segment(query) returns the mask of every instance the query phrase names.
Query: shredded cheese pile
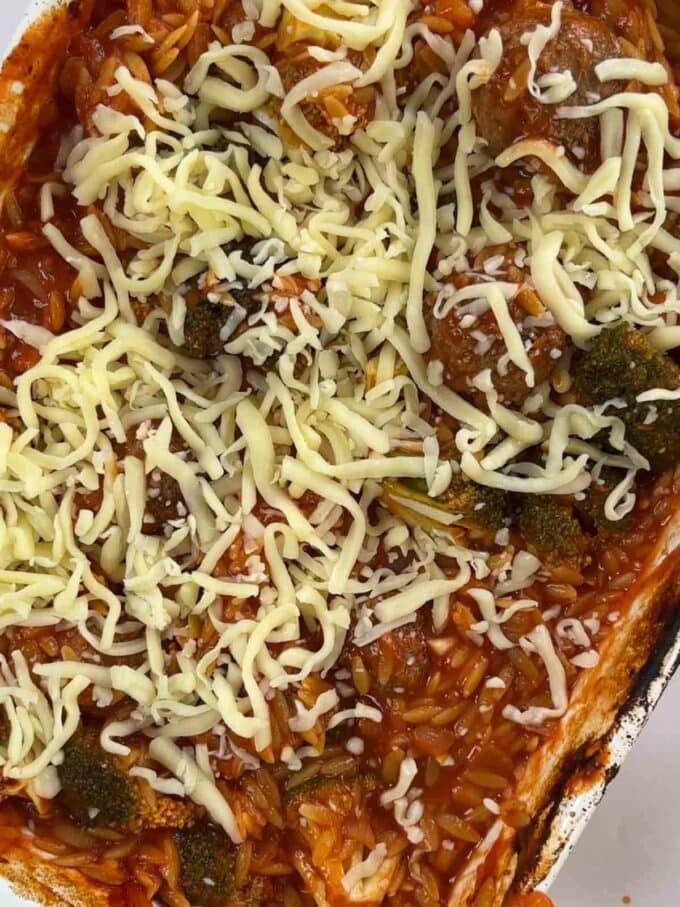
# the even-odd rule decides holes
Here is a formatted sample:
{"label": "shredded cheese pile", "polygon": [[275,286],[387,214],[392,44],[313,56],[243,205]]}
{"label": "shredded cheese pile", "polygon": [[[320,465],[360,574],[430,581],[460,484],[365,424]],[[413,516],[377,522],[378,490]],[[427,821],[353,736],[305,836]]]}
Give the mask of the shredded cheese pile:
{"label": "shredded cheese pile", "polygon": [[[441,529],[426,533],[375,507],[383,478],[423,478],[432,498],[447,491],[454,471],[421,411],[428,400],[460,426],[454,439],[463,473],[480,484],[513,492],[561,494],[581,493],[604,465],[622,467],[627,476],[607,500],[607,516],[618,520],[635,504],[630,486],[647,461],[626,441],[623,423],[609,407],[555,406],[548,383],[538,384],[507,306],[520,287],[489,273],[472,286],[452,293],[449,276],[469,269],[469,256],[489,246],[515,243],[548,316],[581,347],[612,321],[640,324],[662,350],[680,343],[678,283],[655,275],[648,256],[659,249],[680,269],[680,241],[663,227],[680,181],[666,161],[680,159],[680,143],[669,133],[667,109],[659,95],[623,92],[588,107],[570,107],[571,74],[535,79],[537,59],[560,28],[560,4],[555,4],[551,25],[526,36],[532,95],[567,118],[600,117],[604,164],[588,176],[548,142],[519,141],[493,162],[477,132],[470,101],[503,58],[497,30],[477,42],[470,31],[458,48],[410,17],[409,0],[338,4],[338,18],[305,0],[283,0],[284,14],[335,40],[310,47],[320,68],[287,92],[265,52],[247,44],[210,47],[179,87],[160,79],[151,87],[120,66],[109,94],[127,96],[136,114],[98,107],[93,138],[77,130],[64,138],[59,163],[63,180],[83,208],[96,203],[139,252],[122,261],[97,217],[83,216],[82,234],[98,255],[90,259],[71,246],[54,221],[53,183],[41,196],[45,236],[78,273],[83,293],[75,329],[58,338],[19,322],[7,327],[41,349],[41,360],[1,400],[21,419],[22,431],[0,423],[0,626],[73,625],[94,653],[90,660],[37,665],[37,687],[20,652],[0,665],[11,734],[2,758],[4,777],[29,781],[42,796],[57,794],[54,763],[79,721],[78,697],[87,689],[104,705],[121,692],[136,704],[130,720],[105,728],[101,743],[112,753],[127,753],[125,737],[142,730],[152,738],[151,754],[173,779],[139,768],[157,790],[192,796],[237,841],[240,830],[200,748],[182,750],[172,741],[219,727],[252,742],[253,753],[269,758],[272,736],[268,701],[276,690],[297,691],[309,675],[329,675],[351,629],[359,646],[414,620],[418,609],[432,602],[435,628],[445,623],[455,591],[489,577],[488,554],[453,541],[440,510],[430,508]],[[519,411],[501,403],[487,372],[475,380],[488,405],[482,410],[446,387],[438,370],[422,358],[431,345],[422,300],[431,293],[438,315],[463,302],[494,312],[511,362],[524,371],[531,394]],[[335,85],[375,86],[376,112],[364,129],[349,122],[340,150],[304,116],[304,99]],[[196,286],[231,312],[221,336],[225,353],[207,363],[183,355],[187,291]],[[493,591],[472,589],[481,616],[470,637],[510,648],[495,598],[522,591],[541,567],[534,556],[520,551]],[[523,712],[507,705],[505,716],[531,726],[566,712],[567,682],[550,631],[539,626],[520,645],[545,663],[554,707]],[[163,535],[144,533],[147,482],[155,470],[177,480],[187,507]],[[557,182],[535,173],[532,210],[521,207],[491,179],[491,170],[530,158],[542,160]],[[348,708],[331,688],[310,709],[298,699],[290,730],[303,734],[332,711],[332,722],[382,716],[363,702]],[[404,99],[396,75],[410,65],[416,40],[424,39],[448,75],[433,72]],[[411,778],[401,777],[395,789],[382,795],[415,844],[423,837],[405,797]],[[247,555],[245,571],[217,579],[215,569],[238,539]],[[186,627],[208,614],[218,642],[200,654]],[[405,572],[370,567],[381,544],[409,556]],[[573,663],[592,667],[598,658],[582,625],[561,631],[584,650]],[[374,872],[385,856],[378,848],[344,880],[348,891]],[[256,602],[254,614],[222,621],[224,599]],[[657,65],[637,63],[633,74],[648,86],[664,81]],[[645,188],[632,207],[632,181],[641,152],[646,168]],[[263,292],[260,308],[248,310],[237,302],[242,288]],[[477,218],[470,181],[489,171]],[[624,60],[599,64],[600,80],[619,79]],[[375,49],[364,71],[349,61],[348,50]],[[139,667],[103,666],[101,656],[139,657]],[[261,24],[275,24],[281,5],[264,0]],[[82,494],[100,489],[101,507],[80,506]],[[285,293],[291,275],[306,281],[301,297]],[[132,306],[149,300],[145,323],[138,326]],[[144,456],[116,454],[133,437]],[[299,501],[309,491],[319,501],[310,514]],[[281,515],[271,522],[261,520],[261,504]],[[612,453],[591,442],[605,431]],[[224,110],[232,112],[229,128],[218,124]],[[458,568],[442,572],[441,555]],[[456,139],[453,159],[441,152]],[[565,205],[556,182],[572,194]],[[519,598],[515,610],[537,605]],[[593,291],[586,305],[579,286]],[[438,268],[427,270],[434,249]]]}

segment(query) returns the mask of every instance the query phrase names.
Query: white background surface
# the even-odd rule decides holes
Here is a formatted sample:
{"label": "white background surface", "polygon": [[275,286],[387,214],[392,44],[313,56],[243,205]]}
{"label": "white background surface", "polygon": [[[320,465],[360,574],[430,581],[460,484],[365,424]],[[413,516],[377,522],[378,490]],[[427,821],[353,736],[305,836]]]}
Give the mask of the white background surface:
{"label": "white background surface", "polygon": [[[631,897],[631,907],[680,907],[680,679],[667,692],[625,765],[580,841],[551,893],[558,907],[620,907],[624,896]],[[26,6],[28,0],[0,0],[0,48],[6,47]],[[19,903],[0,882],[0,907],[12,907]]]}

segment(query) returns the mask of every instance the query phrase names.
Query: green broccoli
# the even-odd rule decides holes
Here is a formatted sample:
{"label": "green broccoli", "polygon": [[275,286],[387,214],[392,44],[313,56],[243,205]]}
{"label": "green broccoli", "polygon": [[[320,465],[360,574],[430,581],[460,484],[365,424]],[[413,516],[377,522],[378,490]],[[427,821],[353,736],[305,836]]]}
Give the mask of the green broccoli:
{"label": "green broccoli", "polygon": [[61,801],[75,822],[83,826],[99,824],[116,827],[125,826],[134,820],[139,811],[139,795],[134,779],[128,776],[118,765],[114,757],[101,749],[96,731],[81,730],[64,746],[63,761],[58,767],[58,773],[62,788]]}
{"label": "green broccoli", "polygon": [[[507,516],[507,494],[501,490],[484,486],[467,479],[461,472],[455,474],[448,489],[436,498],[428,497],[426,483],[421,480],[386,480],[383,484],[383,500],[388,509],[410,525],[428,529],[465,528],[472,537],[488,537],[503,527]],[[437,511],[442,511],[442,520],[437,519]],[[431,515],[425,512],[424,508],[430,509]],[[452,523],[448,517],[456,517]]]}
{"label": "green broccoli", "polygon": [[230,308],[220,303],[213,303],[205,299],[187,308],[184,325],[184,350],[192,357],[201,359],[217,357],[223,350],[223,343],[220,337],[220,333],[226,322],[230,313]]}
{"label": "green broccoli", "polygon": [[680,459],[680,421],[677,417],[680,409],[676,401],[664,399],[640,404],[636,397],[644,391],[657,388],[674,390],[680,387],[680,370],[670,357],[654,349],[643,332],[632,328],[627,324],[620,324],[611,329],[603,330],[594,340],[589,350],[576,355],[573,364],[574,387],[579,401],[589,405],[598,404],[617,398],[624,400],[625,408],[610,409],[625,423],[627,440],[647,459],[653,472],[661,472],[674,467]]}
{"label": "green broccoli", "polygon": [[180,859],[180,884],[186,897],[192,905],[203,907],[258,907],[264,902],[264,880],[258,876],[249,877],[245,884],[237,887],[235,883],[237,848],[222,829],[213,824],[201,824],[177,832],[175,839]]}
{"label": "green broccoli", "polygon": [[530,494],[521,496],[519,508],[518,526],[526,544],[544,557],[550,559],[578,558],[582,552],[585,540],[581,527],[573,512],[571,503],[555,497]]}
{"label": "green broccoli", "polygon": [[296,813],[301,805],[312,802],[329,806],[336,812],[339,805],[349,798],[354,801],[356,791],[363,795],[373,792],[378,788],[378,779],[373,773],[367,772],[357,773],[347,772],[341,775],[332,776],[321,773],[287,790],[284,795],[284,801],[288,809]]}
{"label": "green broccoli", "polygon": [[598,533],[613,533],[626,531],[630,527],[631,519],[630,513],[618,521],[611,521],[605,516],[604,508],[607,497],[625,476],[623,470],[607,467],[602,469],[597,480],[593,481],[586,491],[584,497],[580,500],[575,500],[575,508],[586,526]]}
{"label": "green broccoli", "polygon": [[440,498],[451,512],[460,512],[463,518],[459,523],[469,529],[477,529],[495,532],[502,528],[507,515],[507,494],[502,490],[481,485],[466,478],[460,473],[455,473],[449,488]]}
{"label": "green broccoli", "polygon": [[[192,357],[201,359],[214,358],[223,352],[224,342],[221,338],[221,332],[234,310],[230,305],[203,299],[187,307],[184,325],[184,351]],[[247,289],[234,289],[229,291],[234,303],[249,314],[258,310],[261,304],[259,294]]]}

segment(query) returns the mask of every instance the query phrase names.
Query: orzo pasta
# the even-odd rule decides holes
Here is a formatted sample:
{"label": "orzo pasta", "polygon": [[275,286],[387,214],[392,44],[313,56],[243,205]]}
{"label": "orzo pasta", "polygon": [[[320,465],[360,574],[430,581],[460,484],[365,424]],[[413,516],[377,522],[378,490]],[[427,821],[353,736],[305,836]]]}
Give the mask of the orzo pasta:
{"label": "orzo pasta", "polygon": [[28,893],[58,903],[188,907],[499,906],[542,907],[546,896],[513,888],[518,851],[536,834],[561,770],[594,735],[587,716],[612,717],[653,642],[678,571],[672,545],[680,500],[680,366],[679,114],[673,68],[679,59],[678,14],[642,0],[366,0],[79,0],[36,27],[6,66],[4,91],[20,99],[31,81],[30,50],[59,33],[67,44],[31,115],[34,135],[24,167],[3,194],[0,237],[0,866],[18,884],[16,866],[36,868]]}

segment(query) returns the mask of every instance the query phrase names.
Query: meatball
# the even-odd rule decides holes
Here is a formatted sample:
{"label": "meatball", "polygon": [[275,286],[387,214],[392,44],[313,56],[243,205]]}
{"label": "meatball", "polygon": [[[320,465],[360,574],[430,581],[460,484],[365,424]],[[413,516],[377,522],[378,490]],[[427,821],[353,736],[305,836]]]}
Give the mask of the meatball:
{"label": "meatball", "polygon": [[147,499],[142,529],[144,534],[155,535],[162,533],[167,523],[187,515],[188,510],[179,485],[175,479],[160,470],[155,469],[147,477]]}
{"label": "meatball", "polygon": [[[550,26],[552,5],[537,4],[530,9],[511,12],[511,16],[496,23],[503,41],[502,59],[490,81],[473,93],[473,111],[479,134],[487,141],[489,152],[495,157],[520,139],[545,139],[562,146],[577,164],[582,164],[589,171],[595,169],[600,161],[600,131],[598,118],[566,119],[557,117],[558,104],[543,103],[531,95],[528,88],[529,62],[527,46],[522,41],[523,35],[541,25]],[[587,14],[563,9],[561,16],[561,25],[557,38],[549,42],[538,59],[536,79],[550,73],[570,71],[577,88],[562,104],[570,106],[587,105],[598,99],[603,99],[623,89],[622,82],[600,82],[595,72],[596,65],[604,60],[623,56],[619,42],[606,23]]]}
{"label": "meatball", "polygon": [[430,658],[425,631],[425,622],[423,614],[419,611],[415,621],[387,633],[365,646],[349,645],[341,661],[354,671],[360,664],[363,668],[363,672],[370,680],[370,692],[378,696],[388,696],[417,691],[424,686],[430,668]]}
{"label": "meatball", "polygon": [[[300,105],[301,111],[310,124],[333,142],[333,148],[337,150],[347,144],[350,134],[363,127],[372,119],[375,103],[375,93],[373,87],[353,88],[348,85],[341,85],[317,93],[304,99]],[[301,47],[299,53],[285,57],[276,64],[286,93],[303,80],[317,72],[322,65],[309,55],[305,47]],[[355,54],[350,54],[350,62],[360,65],[361,57]]]}
{"label": "meatball", "polygon": [[[648,21],[649,8],[645,0],[575,0],[574,6],[580,10],[588,13],[593,17],[608,24],[615,34],[634,46],[641,58],[651,60],[660,58],[660,50]],[[669,7],[676,4],[672,1],[657,3],[658,15],[658,23],[669,25],[670,12]]]}
{"label": "meatball", "polygon": [[[441,318],[435,317],[434,308],[430,310],[429,325],[431,345],[427,355],[428,361],[442,364],[442,380],[448,387],[482,407],[486,404],[485,394],[474,386],[473,381],[481,371],[490,370],[492,382],[502,402],[512,405],[520,405],[533,390],[527,383],[525,371],[508,360],[506,344],[493,312],[489,309],[479,314],[468,314],[467,307],[454,306]],[[535,386],[550,379],[559,363],[567,342],[566,336],[548,311],[532,316],[524,304],[524,295],[521,290],[508,304],[509,313],[518,329],[534,373]]]}
{"label": "meatball", "polygon": [[[153,469],[146,477],[146,502],[142,525],[142,532],[147,535],[159,535],[164,533],[167,523],[188,515],[188,508],[179,484],[174,478],[159,469]],[[116,453],[121,460],[128,455],[144,461],[145,457],[143,441],[146,432],[140,432],[140,426],[133,426],[128,432],[125,442],[116,445]],[[170,442],[170,450],[174,453],[186,451],[184,439],[174,430]],[[157,428],[158,421],[149,424],[153,428]],[[86,506],[80,502],[80,509]]]}

